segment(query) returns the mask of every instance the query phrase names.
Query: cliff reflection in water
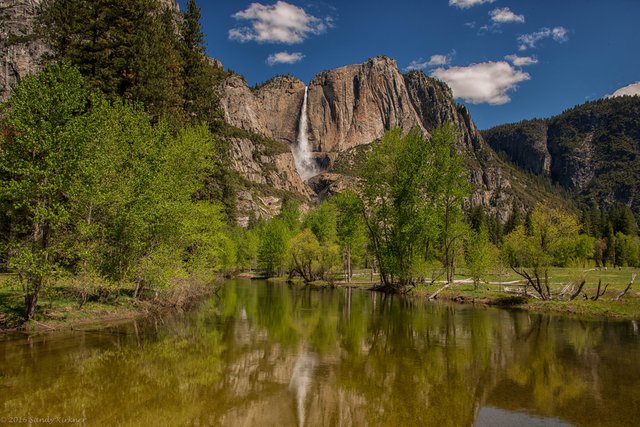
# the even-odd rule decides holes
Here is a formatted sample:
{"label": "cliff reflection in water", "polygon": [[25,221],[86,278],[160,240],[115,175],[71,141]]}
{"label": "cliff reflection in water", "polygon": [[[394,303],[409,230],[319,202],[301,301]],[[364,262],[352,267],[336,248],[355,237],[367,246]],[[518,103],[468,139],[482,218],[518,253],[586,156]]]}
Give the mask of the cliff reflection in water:
{"label": "cliff reflection in water", "polygon": [[473,425],[480,413],[498,415],[510,420],[549,420],[558,425],[634,425],[640,415],[640,338],[632,322],[585,321],[480,307],[438,305],[361,291],[335,290],[315,291],[254,282],[230,281],[217,299],[211,300],[195,313],[150,324],[130,324],[95,332],[72,332],[0,341],[0,403],[3,413],[22,413],[34,416],[84,416],[90,424],[159,425],[197,424],[204,425],[413,425],[454,426]]}

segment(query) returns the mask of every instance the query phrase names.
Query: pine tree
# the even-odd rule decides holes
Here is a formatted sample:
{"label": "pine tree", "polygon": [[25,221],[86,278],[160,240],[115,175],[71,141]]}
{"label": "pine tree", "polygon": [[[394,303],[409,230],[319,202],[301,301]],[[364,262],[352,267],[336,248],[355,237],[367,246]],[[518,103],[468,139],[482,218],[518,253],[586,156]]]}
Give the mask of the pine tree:
{"label": "pine tree", "polygon": [[178,38],[173,18],[169,12],[162,12],[158,0],[44,0],[39,11],[38,22],[38,32],[51,49],[50,59],[56,61],[65,60],[76,66],[91,85],[104,93],[111,99],[121,98],[143,103],[154,116],[177,114],[182,107],[180,95],[182,85],[180,76],[181,72]]}
{"label": "pine tree", "polygon": [[183,21],[181,31],[184,87],[183,91],[184,109],[190,120],[199,120],[212,124],[219,117],[218,102],[214,89],[215,83],[215,74],[214,66],[209,63],[206,58],[204,36],[200,26],[201,12],[195,0],[189,0],[186,10],[183,15]]}

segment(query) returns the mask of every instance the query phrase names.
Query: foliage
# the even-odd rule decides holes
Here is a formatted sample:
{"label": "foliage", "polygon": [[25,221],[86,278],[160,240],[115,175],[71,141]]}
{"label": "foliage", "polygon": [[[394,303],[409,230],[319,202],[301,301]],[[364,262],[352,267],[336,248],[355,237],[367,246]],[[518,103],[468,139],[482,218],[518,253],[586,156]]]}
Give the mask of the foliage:
{"label": "foliage", "polygon": [[381,143],[373,148],[368,157],[363,176],[363,195],[365,220],[374,253],[377,259],[383,284],[394,289],[402,289],[416,282],[421,266],[438,249],[448,270],[448,280],[452,277],[457,244],[462,234],[462,202],[468,190],[467,181],[461,159],[453,149],[454,133],[452,126],[444,126],[434,131],[432,139],[427,142],[417,129],[403,137],[399,129],[394,129],[386,133]]}
{"label": "foliage", "polygon": [[484,227],[477,231],[473,230],[469,231],[466,237],[464,248],[465,262],[467,269],[474,282],[474,286],[477,288],[482,277],[486,275],[494,264],[495,260],[495,247],[489,242],[488,233]]}
{"label": "foliage", "polygon": [[302,223],[302,228],[311,230],[320,243],[324,244],[335,243],[337,236],[337,211],[335,206],[330,203],[322,203],[316,208],[311,210],[306,214]]}
{"label": "foliage", "polygon": [[5,231],[3,252],[9,268],[18,273],[23,283],[27,318],[33,317],[40,293],[57,273],[69,273],[99,283],[132,283],[134,296],[142,297],[145,291],[153,291],[152,296],[172,287],[180,280],[193,276],[210,280],[218,273],[236,270],[237,248],[229,233],[222,207],[214,203],[193,200],[211,170],[214,142],[207,126],[186,127],[174,133],[164,121],[154,124],[139,107],[118,101],[110,102],[100,95],[89,90],[78,70],[66,64],[48,66],[41,74],[27,78],[12,94],[0,124],[3,130],[0,146],[0,200]]}
{"label": "foliage", "polygon": [[275,218],[265,223],[260,230],[260,243],[258,249],[258,265],[270,276],[282,274],[286,267],[288,252],[290,245],[291,232],[286,222],[281,218]]}
{"label": "foliage", "polygon": [[546,300],[552,298],[548,280],[548,272],[551,265],[566,266],[573,260],[583,257],[592,257],[593,251],[592,240],[580,238],[578,222],[576,218],[559,210],[539,205],[533,211],[531,215],[531,225],[529,230],[524,226],[519,226],[505,238],[503,249],[506,258],[511,268],[527,280],[528,285],[531,285],[541,298]]}
{"label": "foliage", "polygon": [[337,240],[342,249],[343,255],[345,262],[345,273],[347,281],[350,282],[352,277],[352,265],[355,260],[356,264],[365,258],[366,248],[366,230],[362,215],[363,209],[363,205],[358,195],[352,191],[348,190],[333,197],[330,201],[335,207],[337,212],[336,225],[336,230]]}
{"label": "foliage", "polygon": [[142,102],[154,118],[165,117],[177,124],[205,122],[213,126],[220,117],[217,97],[214,91],[215,84],[226,76],[223,70],[212,65],[205,56],[204,40],[200,25],[200,12],[194,0],[190,0],[183,16],[179,18],[171,8],[165,7],[157,0],[43,0],[38,15],[38,33],[50,48],[50,59],[55,61],[66,60],[76,66],[91,85],[107,95],[110,100],[123,99]]}
{"label": "foliage", "polygon": [[331,281],[332,279],[331,275],[340,263],[339,247],[334,243],[327,241],[321,242],[311,230],[307,228],[292,238],[290,245],[290,276],[299,275],[307,283],[320,280]]}
{"label": "foliage", "polygon": [[82,175],[82,158],[90,151],[86,141],[72,137],[74,119],[85,113],[90,106],[89,93],[80,74],[68,66],[63,64],[50,67],[36,77],[28,77],[16,88],[2,117],[3,136],[0,140],[0,200],[5,221],[10,224],[9,239],[6,243],[8,266],[18,272],[24,289],[26,318],[31,318],[34,314],[40,292],[59,267],[57,255],[65,250],[61,236],[69,222],[72,209],[70,191],[75,188]]}

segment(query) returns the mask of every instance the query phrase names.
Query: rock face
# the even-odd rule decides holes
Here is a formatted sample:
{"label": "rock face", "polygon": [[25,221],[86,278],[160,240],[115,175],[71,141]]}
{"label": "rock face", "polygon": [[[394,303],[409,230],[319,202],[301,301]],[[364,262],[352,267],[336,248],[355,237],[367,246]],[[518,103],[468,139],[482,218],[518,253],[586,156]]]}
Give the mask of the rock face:
{"label": "rock face", "polygon": [[[385,131],[393,127],[399,127],[407,131],[417,127],[427,134],[438,126],[448,122],[452,123],[458,128],[460,137],[460,148],[471,148],[480,146],[482,140],[465,107],[455,103],[450,89],[444,83],[428,77],[420,72],[411,72],[405,75],[401,74],[394,60],[383,56],[370,59],[363,64],[351,65],[319,73],[309,84],[308,104],[309,138],[316,152],[322,154],[343,152],[360,145],[370,143],[381,137]],[[296,139],[301,106],[304,95],[304,82],[289,76],[277,76],[255,89],[250,89],[242,76],[234,75],[225,81],[222,88],[222,105],[227,123],[282,142],[293,143]]]}
{"label": "rock face", "polygon": [[486,142],[498,152],[505,152],[513,161],[524,169],[536,175],[549,175],[551,172],[551,156],[548,146],[548,134],[549,125],[548,121],[542,120],[533,120],[529,121],[524,121],[515,126],[507,125],[501,126],[488,130],[483,133]]}
{"label": "rock face", "polygon": [[221,102],[226,122],[232,125],[264,136],[279,141],[291,144],[296,141],[298,123],[304,95],[305,84],[296,78],[288,76],[277,76],[253,90],[249,88],[243,77],[235,75],[223,82]]}
{"label": "rock face", "polygon": [[[393,127],[400,127],[406,132],[418,127],[426,136],[435,128],[445,123],[453,123],[459,134],[457,146],[464,154],[476,190],[472,197],[471,203],[495,207],[509,205],[512,197],[510,176],[502,170],[502,164],[493,151],[486,145],[464,106],[456,104],[448,86],[419,72],[411,72],[405,75],[400,72],[395,61],[386,57],[375,57],[361,64],[347,66],[319,73],[309,84],[307,105],[309,128],[309,140],[322,175],[309,183],[317,195],[322,197],[340,190],[349,180],[336,175],[349,175],[347,164],[356,165],[365,152],[358,148],[366,146],[382,137],[385,131]],[[251,89],[242,77],[235,75],[224,81],[221,99],[226,121],[232,125],[290,145],[296,141],[305,84],[294,77],[275,77],[257,88]],[[504,209],[505,215],[510,213],[510,209]]]}
{"label": "rock face", "polygon": [[231,141],[231,158],[233,168],[246,180],[256,184],[263,185],[293,193],[299,194],[305,197],[311,197],[312,194],[309,188],[301,179],[296,170],[292,153],[286,152],[266,154],[259,149],[253,141],[245,138],[233,138]]}
{"label": "rock face", "polygon": [[310,187],[301,179],[296,170],[293,155],[286,144],[261,137],[255,134],[248,134],[244,136],[225,137],[229,150],[230,166],[236,171],[244,184],[238,194],[237,206],[239,212],[238,223],[243,226],[248,226],[251,216],[255,219],[268,218],[278,214],[284,197],[293,197],[306,204],[314,195]]}
{"label": "rock face", "polygon": [[403,77],[394,60],[384,57],[376,57],[358,65],[351,65],[320,73],[310,82],[308,108],[310,131],[309,139],[316,149],[322,152],[343,151],[358,145],[376,140],[382,136],[385,130],[396,126],[408,131],[416,127],[425,130],[412,104]]}
{"label": "rock face", "polygon": [[537,120],[499,126],[484,132],[485,139],[495,150],[505,152],[515,164],[538,175],[548,175],[552,180],[573,193],[597,200],[604,205],[617,201],[629,205],[640,216],[640,178],[637,172],[640,168],[640,96],[627,96],[600,100],[579,106],[546,120]]}
{"label": "rock face", "polygon": [[40,0],[0,0],[0,102],[8,99],[11,90],[16,87],[22,78],[29,74],[38,72],[41,68],[40,59],[46,51],[46,47],[33,36],[33,22]]}
{"label": "rock face", "polygon": [[459,132],[458,147],[462,149],[470,150],[481,146],[482,138],[471,118],[466,107],[455,103],[451,89],[443,82],[426,76],[423,72],[411,71],[404,78],[411,102],[424,128],[431,130],[446,123],[452,123]]}

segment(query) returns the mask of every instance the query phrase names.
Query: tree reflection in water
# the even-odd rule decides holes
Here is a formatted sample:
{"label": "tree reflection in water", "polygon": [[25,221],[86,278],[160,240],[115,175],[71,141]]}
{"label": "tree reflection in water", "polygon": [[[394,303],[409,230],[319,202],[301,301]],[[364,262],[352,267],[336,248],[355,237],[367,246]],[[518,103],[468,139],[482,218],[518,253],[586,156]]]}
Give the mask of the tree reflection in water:
{"label": "tree reflection in water", "polygon": [[86,418],[89,424],[152,425],[417,425],[450,426],[473,425],[480,412],[487,414],[487,408],[520,420],[522,425],[535,418],[579,425],[634,425],[640,414],[640,364],[640,339],[632,322],[581,320],[480,307],[437,304],[362,291],[341,289],[317,291],[256,282],[229,281],[218,299],[209,300],[198,311],[149,323],[131,323],[95,332],[67,332],[0,341],[0,399],[2,413]]}

